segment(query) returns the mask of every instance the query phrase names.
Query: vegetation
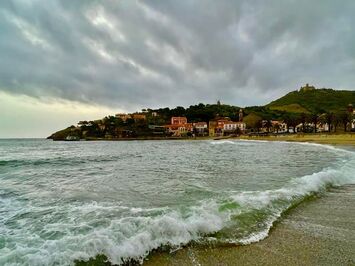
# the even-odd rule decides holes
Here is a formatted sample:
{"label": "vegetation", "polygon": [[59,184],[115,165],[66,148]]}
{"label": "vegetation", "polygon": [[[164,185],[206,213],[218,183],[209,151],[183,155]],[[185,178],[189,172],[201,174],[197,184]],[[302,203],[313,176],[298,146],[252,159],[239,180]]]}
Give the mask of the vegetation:
{"label": "vegetation", "polygon": [[308,113],[317,113],[332,112],[345,111],[348,104],[355,102],[355,91],[336,90],[330,89],[315,89],[311,90],[305,90],[295,91],[291,92],[284,96],[274,101],[267,105],[268,108],[282,110],[289,112],[293,112],[298,108],[302,108],[306,109],[300,112]]}
{"label": "vegetation", "polygon": [[[300,130],[305,133],[317,133],[316,125],[320,123],[330,125],[328,132],[335,132],[340,129],[345,132],[350,130],[349,125],[353,118],[351,113],[347,111],[348,104],[355,104],[355,91],[341,91],[329,89],[316,89],[311,86],[307,86],[298,91],[293,91],[265,106],[254,106],[243,108],[244,120],[249,131],[258,132],[262,128],[266,128],[268,133],[272,127],[278,133],[280,126],[279,124],[272,124],[272,120],[283,121],[287,126],[287,131],[291,133],[290,128],[295,129],[297,125],[302,124]],[[193,105],[187,108],[179,106],[175,108],[143,109],[142,112],[145,116],[145,119],[139,119],[129,118],[124,120],[115,116],[108,116],[100,120],[90,121],[79,121],[78,127],[72,126],[52,134],[49,138],[56,140],[73,139],[102,139],[135,138],[170,137],[163,126],[170,123],[171,116],[186,116],[190,123],[199,122],[203,121],[207,122],[217,117],[228,117],[234,121],[238,121],[239,115],[240,107],[223,104],[219,102],[216,104],[203,104]]]}

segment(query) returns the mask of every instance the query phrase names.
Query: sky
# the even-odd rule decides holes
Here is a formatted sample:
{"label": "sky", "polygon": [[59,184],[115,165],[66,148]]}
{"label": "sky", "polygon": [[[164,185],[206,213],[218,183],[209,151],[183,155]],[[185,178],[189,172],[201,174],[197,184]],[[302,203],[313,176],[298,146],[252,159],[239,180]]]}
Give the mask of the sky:
{"label": "sky", "polygon": [[201,103],[215,103],[218,99],[223,103],[239,106],[263,105],[307,83],[320,87],[355,90],[355,1],[351,0],[270,0],[220,1],[210,0],[197,1],[189,0],[142,1],[136,0],[78,0],[74,1],[56,0],[0,0],[0,137],[45,137],[58,130],[86,119],[92,120],[120,112],[131,112],[147,108],[186,106]]}

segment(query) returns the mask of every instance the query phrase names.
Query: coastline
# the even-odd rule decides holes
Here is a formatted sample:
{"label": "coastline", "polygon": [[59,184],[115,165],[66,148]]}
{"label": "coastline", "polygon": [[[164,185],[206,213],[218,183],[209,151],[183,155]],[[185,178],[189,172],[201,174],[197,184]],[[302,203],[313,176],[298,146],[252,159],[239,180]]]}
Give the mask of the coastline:
{"label": "coastline", "polygon": [[355,226],[353,222],[355,218],[355,185],[348,185],[338,188],[332,188],[321,198],[303,202],[298,206],[287,212],[272,228],[267,238],[259,242],[243,246],[223,246],[209,247],[189,246],[172,253],[162,252],[156,252],[147,257],[142,265],[156,265],[251,265],[355,265],[355,255],[353,251],[355,247]]}
{"label": "coastline", "polygon": [[[275,141],[298,142],[306,142],[322,144],[334,145],[351,146],[355,147],[355,133],[332,134],[326,133],[321,133],[313,134],[286,134],[263,136],[252,136],[246,135],[236,136],[214,137],[209,136],[201,137],[155,137],[133,138],[119,138],[115,139],[103,138],[90,138],[81,141],[151,141],[174,140],[183,140],[187,141],[202,140],[228,140],[226,139],[235,140],[252,140]],[[52,140],[55,141],[66,141],[64,140]]]}
{"label": "coastline", "polygon": [[[191,243],[177,250],[171,252],[161,249],[152,251],[143,261],[143,265],[233,265],[283,265],[287,264],[294,265],[355,265],[355,255],[353,251],[355,247],[355,204],[355,184],[329,188],[326,193],[321,196],[314,196],[302,202],[298,205],[286,211],[274,224],[266,238],[258,242],[246,245],[227,244],[221,245],[202,246],[195,243]],[[249,137],[245,136],[231,139],[296,142],[306,142],[341,146],[353,150],[355,138],[355,134],[327,135],[328,136],[311,134],[306,136],[298,135],[287,136]],[[105,256],[100,255],[87,261],[76,261],[76,265],[112,265]],[[136,260],[127,261],[124,265],[140,265]]]}
{"label": "coastline", "polygon": [[237,137],[231,139],[252,140],[275,141],[298,142],[306,142],[322,144],[334,145],[351,146],[355,146],[355,133],[341,134],[327,134],[329,133],[323,134],[320,133],[316,134],[290,134],[266,136],[249,136],[245,135]]}

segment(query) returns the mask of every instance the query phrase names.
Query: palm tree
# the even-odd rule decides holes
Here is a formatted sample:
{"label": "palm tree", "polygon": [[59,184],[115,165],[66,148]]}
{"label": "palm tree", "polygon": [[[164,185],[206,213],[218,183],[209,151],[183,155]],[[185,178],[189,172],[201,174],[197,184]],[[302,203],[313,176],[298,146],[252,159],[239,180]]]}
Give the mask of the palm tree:
{"label": "palm tree", "polygon": [[311,121],[314,125],[314,133],[317,133],[317,124],[319,120],[319,115],[316,113],[312,113],[309,118],[310,119],[310,123]]}
{"label": "palm tree", "polygon": [[307,114],[305,113],[301,113],[300,120],[300,121],[302,124],[302,131],[305,132],[305,126],[307,119]]}
{"label": "palm tree", "polygon": [[350,121],[350,116],[348,112],[345,111],[340,114],[340,118],[343,124],[344,128],[344,132],[348,131],[347,130],[347,127],[349,123],[351,120]]}
{"label": "palm tree", "polygon": [[335,117],[334,113],[330,112],[328,112],[324,115],[326,116],[324,117],[326,122],[328,125],[328,132],[331,132],[331,124],[332,126],[334,119],[335,121]]}

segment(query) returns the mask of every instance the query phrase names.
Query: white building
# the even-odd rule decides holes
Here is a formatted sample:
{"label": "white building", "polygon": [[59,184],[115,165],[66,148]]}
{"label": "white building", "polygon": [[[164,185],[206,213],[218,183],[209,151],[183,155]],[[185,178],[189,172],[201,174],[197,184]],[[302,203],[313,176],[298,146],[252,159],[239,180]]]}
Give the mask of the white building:
{"label": "white building", "polygon": [[241,131],[245,131],[246,127],[246,124],[243,122],[238,122],[228,121],[223,124],[223,131],[226,132],[233,132],[237,130],[238,128]]}

